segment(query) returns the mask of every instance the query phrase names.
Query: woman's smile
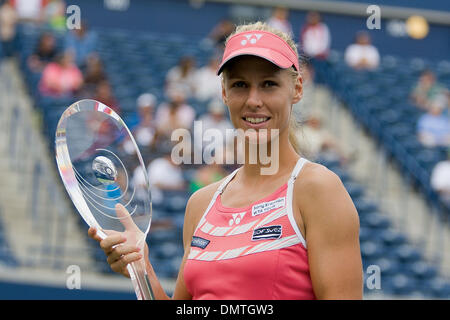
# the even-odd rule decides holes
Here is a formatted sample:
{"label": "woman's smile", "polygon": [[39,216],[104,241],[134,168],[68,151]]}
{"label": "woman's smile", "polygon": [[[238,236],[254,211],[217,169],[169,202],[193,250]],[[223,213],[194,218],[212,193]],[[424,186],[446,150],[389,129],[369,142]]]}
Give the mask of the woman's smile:
{"label": "woman's smile", "polygon": [[244,121],[244,126],[246,127],[255,129],[266,128],[268,124],[271,119],[271,117],[267,115],[259,113],[245,113],[241,119]]}

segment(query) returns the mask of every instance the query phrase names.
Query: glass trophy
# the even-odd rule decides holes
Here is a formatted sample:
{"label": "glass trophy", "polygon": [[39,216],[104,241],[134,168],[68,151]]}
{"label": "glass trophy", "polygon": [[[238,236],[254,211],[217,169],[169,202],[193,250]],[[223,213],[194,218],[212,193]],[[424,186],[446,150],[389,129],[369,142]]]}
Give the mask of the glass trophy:
{"label": "glass trophy", "polygon": [[[109,231],[123,232],[126,238],[126,243],[138,246],[144,252],[146,237],[151,224],[152,208],[148,177],[141,154],[132,135],[124,122],[115,111],[100,102],[86,99],[76,102],[66,109],[59,120],[56,132],[56,159],[59,171],[66,189],[79,213],[88,225],[97,229],[97,233],[102,239],[106,237]],[[127,266],[137,298],[141,300],[153,300],[154,296],[146,272],[146,265],[144,257],[137,261],[132,263]],[[131,182],[131,178],[137,171],[141,176],[141,183],[135,187]],[[123,152],[124,143],[134,146],[134,152]]]}

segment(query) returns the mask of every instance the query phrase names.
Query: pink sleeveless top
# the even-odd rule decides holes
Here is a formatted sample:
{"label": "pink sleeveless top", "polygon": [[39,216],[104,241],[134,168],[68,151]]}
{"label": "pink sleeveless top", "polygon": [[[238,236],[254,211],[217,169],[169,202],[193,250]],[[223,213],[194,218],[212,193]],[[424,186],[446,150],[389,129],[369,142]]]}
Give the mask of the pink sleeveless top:
{"label": "pink sleeveless top", "polygon": [[200,221],[193,235],[190,251],[184,269],[184,278],[186,286],[193,299],[242,300],[262,300],[275,299],[280,300],[315,299],[309,271],[306,243],[294,219],[292,209],[292,197],[294,181],[307,159],[300,158],[290,177],[289,181],[272,194],[244,208],[234,208],[224,207],[221,203],[221,193],[238,170],[229,175],[218,189]]}

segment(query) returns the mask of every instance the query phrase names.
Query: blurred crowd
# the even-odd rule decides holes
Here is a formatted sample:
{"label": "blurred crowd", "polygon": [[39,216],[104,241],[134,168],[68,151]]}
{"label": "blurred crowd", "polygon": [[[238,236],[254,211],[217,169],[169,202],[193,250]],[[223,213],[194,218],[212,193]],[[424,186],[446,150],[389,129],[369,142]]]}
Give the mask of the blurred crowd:
{"label": "blurred crowd", "polygon": [[[188,190],[192,192],[225,176],[232,168],[220,164],[197,166],[186,175],[182,167],[174,163],[170,156],[173,146],[171,135],[176,128],[191,130],[195,120],[201,120],[204,128],[215,128],[224,131],[232,127],[226,108],[221,99],[221,83],[216,74],[225,40],[234,30],[235,24],[229,19],[223,19],[212,28],[205,40],[214,50],[207,64],[198,66],[194,57],[186,55],[167,71],[162,95],[144,91],[136,100],[135,119],[129,125],[146,163],[155,201],[158,201],[158,193],[165,190]],[[15,0],[0,2],[0,55],[7,58],[15,55],[16,46],[16,29],[19,24],[45,25],[47,31],[42,33],[34,50],[27,60],[28,69],[39,76],[38,88],[40,96],[46,99],[75,98],[92,98],[109,106],[120,115],[121,109],[98,52],[98,35],[83,21],[80,28],[67,31],[65,13],[66,3],[61,0]],[[339,147],[333,136],[323,127],[321,116],[314,109],[315,71],[310,61],[324,61],[329,57],[332,41],[329,28],[318,12],[309,12],[298,34],[297,42],[303,58],[303,74],[304,98],[294,109],[294,115],[301,124],[301,135],[299,140],[303,154],[312,160],[322,157],[333,157],[344,163],[350,158]],[[437,82],[433,71],[427,70],[420,76],[409,97],[416,107],[424,112],[417,124],[417,139],[426,147],[437,146],[450,147],[449,89]],[[376,70],[380,63],[380,54],[366,31],[358,31],[344,53],[343,62],[350,68],[363,71]],[[266,21],[271,26],[295,36],[289,17],[289,9],[276,7]],[[448,161],[437,166],[433,186],[448,198],[450,193],[450,165]],[[133,144],[126,140],[123,144],[123,152],[130,154],[134,152]],[[143,185],[142,177],[137,171],[132,181],[137,185]],[[64,37],[63,46],[56,45],[55,34]],[[204,111],[193,105],[196,101],[205,106]],[[159,102],[157,96],[163,97]],[[153,159],[154,154],[160,155]]]}
{"label": "blurred crowd", "polygon": [[440,147],[447,148],[447,159],[438,162],[432,171],[430,183],[432,188],[436,191],[444,202],[450,207],[450,108],[450,90],[438,82],[435,75],[432,71],[427,69],[421,75],[410,94],[410,99],[415,106],[424,112],[419,118],[417,124],[417,138],[424,147],[429,148]]}

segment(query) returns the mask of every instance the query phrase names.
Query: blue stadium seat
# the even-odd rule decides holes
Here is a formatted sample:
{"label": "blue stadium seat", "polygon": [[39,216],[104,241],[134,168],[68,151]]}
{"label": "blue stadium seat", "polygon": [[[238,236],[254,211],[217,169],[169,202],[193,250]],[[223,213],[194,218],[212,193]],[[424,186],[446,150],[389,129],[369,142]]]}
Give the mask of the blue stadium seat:
{"label": "blue stadium seat", "polygon": [[383,230],[389,227],[390,225],[390,219],[381,214],[374,211],[364,215],[360,215],[360,221],[361,225],[363,225],[373,229],[378,229]]}
{"label": "blue stadium seat", "polygon": [[435,267],[424,261],[420,260],[412,263],[411,264],[407,264],[408,270],[414,277],[421,280],[428,279],[433,279],[436,275],[437,277],[437,270]]}
{"label": "blue stadium seat", "polygon": [[354,200],[359,198],[364,195],[364,190],[361,184],[350,181],[347,181],[344,185],[352,199]]}
{"label": "blue stadium seat", "polygon": [[422,256],[418,250],[411,245],[409,244],[403,244],[394,249],[394,252],[396,256],[399,260],[400,261],[404,263],[413,263],[418,261],[422,259]]}
{"label": "blue stadium seat", "polygon": [[385,253],[384,247],[378,242],[376,242],[368,240],[360,244],[361,249],[361,253],[363,260],[375,260],[383,257]]}
{"label": "blue stadium seat", "polygon": [[189,198],[189,193],[185,191],[163,191],[164,195],[165,209],[170,212],[177,212],[184,211],[186,206],[187,201]]}
{"label": "blue stadium seat", "polygon": [[381,286],[384,292],[396,295],[403,296],[407,296],[411,294],[416,288],[417,283],[414,278],[412,278],[400,273],[398,273],[391,276],[381,276],[381,282],[382,282]]}
{"label": "blue stadium seat", "polygon": [[377,210],[378,210],[378,208],[377,204],[373,201],[367,198],[359,198],[354,201],[354,203],[359,213],[362,214],[373,212]]}
{"label": "blue stadium seat", "polygon": [[433,298],[442,299],[446,299],[446,300],[450,299],[450,284],[447,279],[440,277],[436,277],[424,283],[424,287],[428,287],[429,288]]}
{"label": "blue stadium seat", "polygon": [[359,235],[360,242],[362,243],[369,240],[373,239],[374,235],[373,236],[373,232],[371,228],[366,226],[360,226]]}
{"label": "blue stadium seat", "polygon": [[380,236],[384,244],[392,247],[401,245],[406,243],[407,240],[405,236],[401,233],[395,230],[396,229],[388,228],[390,229],[385,229],[380,231]]}
{"label": "blue stadium seat", "polygon": [[401,273],[402,269],[401,264],[394,259],[383,257],[374,261],[373,264],[379,267],[380,269],[382,279],[385,276],[391,276],[396,275]]}

